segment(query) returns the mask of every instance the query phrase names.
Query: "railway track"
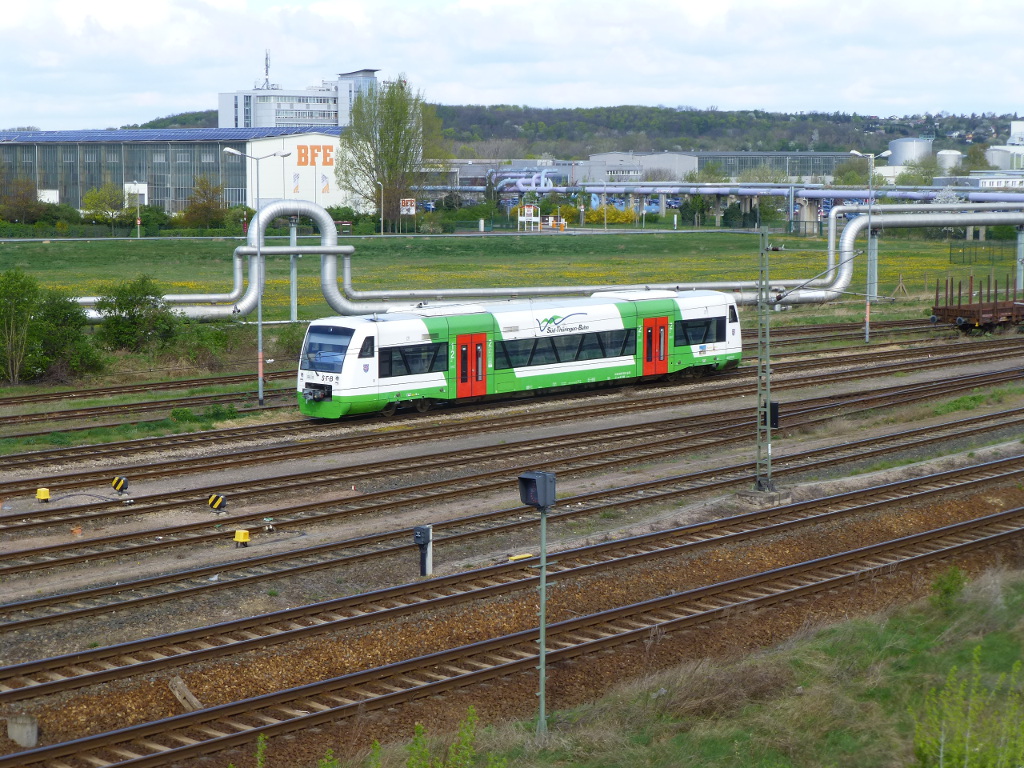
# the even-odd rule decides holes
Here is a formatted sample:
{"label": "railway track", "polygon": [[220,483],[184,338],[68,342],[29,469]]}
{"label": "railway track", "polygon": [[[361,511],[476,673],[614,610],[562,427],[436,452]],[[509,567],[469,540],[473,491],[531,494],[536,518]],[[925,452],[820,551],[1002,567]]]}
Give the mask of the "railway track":
{"label": "railway track", "polygon": [[[64,410],[59,411],[63,420],[76,420],[150,413],[177,407],[199,407],[213,405],[233,404],[238,401],[239,393],[231,394],[195,396],[117,405]],[[185,382],[166,382],[152,388],[164,390],[208,385],[212,382],[232,383],[248,381],[251,377],[236,376],[201,379]],[[53,412],[28,414],[14,414],[0,418],[0,428],[13,425],[53,421]],[[129,386],[65,393],[80,398],[146,391],[146,385],[127,385]],[[33,400],[32,396],[19,396],[0,399],[0,405],[30,404],[58,399],[61,393],[39,395],[41,400]],[[270,399],[287,399],[294,390],[287,387],[266,390],[266,397]],[[52,429],[43,431],[4,434],[0,439],[20,439],[52,433]],[[810,332],[797,334],[795,338],[784,337],[773,343],[803,343]],[[65,427],[59,431],[67,433],[90,430],[102,425],[91,424],[78,427]],[[282,371],[267,376],[275,380],[294,378],[294,372]],[[264,405],[261,410],[290,407],[292,403]],[[847,333],[839,333],[835,338],[854,338],[857,334],[851,331]],[[879,353],[879,359],[897,356],[898,352]],[[777,355],[775,359],[779,368],[785,355]],[[867,359],[869,355],[859,354],[856,359]],[[254,393],[243,393],[248,399],[254,397]],[[922,329],[934,327],[927,323]],[[808,353],[798,353],[793,356],[803,356]],[[903,330],[902,325],[893,330]]]}
{"label": "railway track", "polygon": [[[250,384],[256,379],[256,372],[207,377],[193,379],[162,381],[107,386],[103,387],[45,392],[34,392],[30,395],[0,396],[0,409],[22,405],[29,405],[46,402],[95,399],[130,394],[144,394],[156,391],[167,391],[239,384]],[[265,372],[264,380],[273,381],[294,379],[294,371]]]}
{"label": "railway track", "polygon": [[[457,428],[462,435],[474,430],[535,425],[543,422],[583,419],[690,404],[695,402],[753,394],[754,370],[742,370],[739,376],[717,382],[714,387],[666,391],[622,401],[593,401],[517,416],[511,420],[508,416],[460,423]],[[8,471],[58,460],[63,464],[75,456],[95,460],[100,456],[139,452],[146,449],[201,444],[211,440],[249,438],[271,434],[281,436],[310,430],[310,421],[304,419],[255,428],[235,428],[207,433],[178,435],[146,441],[130,441],[99,446],[18,454],[0,458],[0,471]],[[195,469],[196,459],[131,467],[112,468],[11,481],[0,483],[0,498],[32,492],[39,487],[71,489],[93,485],[115,474],[131,473],[137,477],[168,476],[180,472],[182,467]],[[784,364],[773,366],[773,390],[777,391],[885,375],[897,372],[951,367],[963,361],[963,355],[937,355],[924,350],[911,364],[903,361],[823,374],[816,379],[804,375],[786,380]],[[211,462],[254,463],[295,456],[294,444],[234,452],[222,460],[206,459],[206,468],[215,468]],[[434,427],[418,428],[358,439],[393,443],[395,434],[407,439],[431,439],[435,437],[450,437],[453,425],[446,423]],[[323,439],[303,447],[304,455],[333,452],[343,445],[347,451],[354,448],[351,436]],[[985,359],[990,362],[1024,355],[1024,341],[987,349]],[[807,363],[802,361],[789,371],[806,371]],[[973,352],[968,358],[977,358]]]}
{"label": "railway track", "polygon": [[[126,501],[117,499],[65,507],[36,506],[35,511],[16,511],[0,516],[0,533],[14,534],[44,527],[100,522],[130,514],[148,513],[171,506],[189,505],[214,493],[230,493],[236,499],[282,491],[293,492],[307,483],[318,487],[327,482],[361,482],[386,480],[395,474],[406,476],[422,471],[460,467],[468,461],[476,462],[509,460],[542,452],[551,457],[547,462],[530,462],[521,469],[555,463],[562,467],[587,466],[592,460],[589,454],[578,455],[582,448],[598,445],[597,456],[611,456],[629,462],[731,440],[749,438],[750,414],[717,413],[677,418],[552,437],[435,453],[423,456],[364,463],[236,482],[169,492],[130,499],[133,508],[126,510]],[[848,413],[876,408],[881,405],[912,402],[962,390],[1021,380],[1024,370],[1014,369],[987,374],[971,375],[936,383],[878,389],[873,394],[818,398],[787,404],[787,428],[805,427],[835,416],[839,408]],[[234,468],[242,463],[259,463],[295,455],[292,445],[207,460],[202,471]],[[185,459],[132,468],[131,478],[162,477],[195,471],[195,459]],[[382,448],[389,444],[391,435],[367,435],[326,444],[327,454],[342,449],[350,453],[367,448]],[[61,488],[61,477],[3,483],[0,492],[9,497],[38,487],[42,483]],[[80,487],[110,478],[109,470],[73,474],[63,487]],[[402,435],[403,440],[445,438],[448,428],[423,428],[418,434]],[[560,414],[538,413],[532,421],[518,420],[517,426],[546,424]],[[463,435],[473,431],[488,433],[494,425],[482,423],[460,429]],[[241,522],[249,518],[219,518],[222,524]],[[556,457],[559,449],[577,454],[574,458]],[[686,444],[677,443],[685,435]]]}
{"label": "railway track", "polygon": [[[257,734],[273,737],[339,721],[353,715],[401,705],[421,698],[502,681],[537,667],[540,628],[533,628],[298,687],[79,739],[0,757],[0,766],[61,766],[65,768],[130,765],[134,768],[167,765],[253,743]],[[546,629],[545,660],[550,666],[576,658],[589,658],[616,647],[649,639],[654,632],[662,635],[691,630],[739,614],[813,599],[838,590],[861,586],[878,577],[1018,540],[1024,532],[1024,507],[858,549],[550,624]]]}
{"label": "railway track", "polygon": [[[196,629],[0,668],[0,704],[8,703],[222,657],[367,624],[376,624],[419,611],[434,610],[536,587],[538,557],[452,575]],[[549,579],[555,581],[645,562],[650,559],[691,554],[710,546],[717,546],[769,535],[791,534],[800,527],[826,522],[840,523],[846,518],[878,511],[893,503],[917,502],[954,490],[978,489],[987,485],[1017,481],[1024,476],[1024,455],[809,501],[570,550],[559,551],[549,567]],[[557,524],[580,515],[579,509],[554,513],[548,521]],[[610,510],[623,504],[615,497],[625,490],[620,489],[599,507]],[[589,503],[575,497],[562,500],[558,508]],[[436,543],[443,547],[450,540],[447,536]]]}
{"label": "railway track", "polygon": [[[233,405],[241,400],[254,400],[258,395],[254,392],[198,395],[134,403],[121,404],[114,406],[101,406],[34,413],[16,414],[0,417],[0,426],[41,422],[52,423],[55,418],[75,420],[112,416],[127,416],[142,413],[151,413],[158,410],[168,410],[176,408],[191,408],[215,405]],[[282,399],[286,397],[294,397],[294,387],[282,387],[265,390],[265,399]],[[89,429],[97,428],[94,423]]]}
{"label": "railway track", "polygon": [[[0,630],[7,631],[203,593],[414,551],[409,529],[400,529],[355,539],[262,556],[133,581],[0,605]],[[997,429],[1014,429],[1024,425],[1024,408],[980,418],[974,416],[935,427],[914,429],[872,439],[777,457],[774,470],[776,476],[793,475],[838,464],[971,435],[991,436]],[[561,502],[567,509],[553,519],[563,521],[599,516],[610,509],[665,503],[679,505],[691,496],[752,484],[755,462],[744,463],[689,473],[619,489],[575,496]],[[310,509],[288,508],[271,516],[281,530],[309,522],[301,515],[289,524],[286,515],[326,508],[325,515],[350,516],[451,498],[452,490],[443,483],[431,484],[308,505]],[[536,525],[527,507],[515,507],[435,524],[438,546],[509,532]],[[57,545],[23,556],[20,564],[6,556],[0,560],[0,574],[21,572],[122,554],[116,549],[97,549],[95,544],[83,543],[76,553],[71,545]],[[203,523],[180,530],[155,529],[141,535],[142,541],[128,537],[128,553],[198,542],[224,542],[225,532],[210,532],[211,523]],[[475,476],[482,486],[464,485],[453,493],[508,489],[514,469]],[[807,410],[814,419],[829,418],[813,407]],[[107,547],[123,543],[123,537],[114,537]],[[245,522],[224,526],[227,531]]]}

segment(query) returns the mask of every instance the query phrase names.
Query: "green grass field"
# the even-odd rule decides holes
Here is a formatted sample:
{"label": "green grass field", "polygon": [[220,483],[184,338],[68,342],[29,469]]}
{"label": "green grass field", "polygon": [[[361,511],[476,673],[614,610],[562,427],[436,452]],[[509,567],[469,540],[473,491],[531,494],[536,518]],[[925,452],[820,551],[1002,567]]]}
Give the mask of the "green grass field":
{"label": "green grass field", "polygon": [[[342,243],[354,245],[353,280],[356,288],[364,290],[599,284],[628,284],[754,280],[757,275],[759,238],[752,234],[669,231],[656,233],[531,234],[474,236],[342,238]],[[111,283],[148,274],[168,293],[227,292],[231,287],[231,255],[241,240],[129,239],[125,240],[0,242],[0,271],[17,267],[38,278],[44,285],[61,288],[74,295],[98,295]],[[934,295],[935,281],[949,275],[966,279],[973,268],[949,264],[947,243],[882,238],[879,247],[879,294],[892,296],[902,278],[919,317]],[[801,279],[814,277],[826,267],[826,241],[822,238],[773,238],[773,244],[785,244],[785,250],[771,253],[772,279]],[[268,257],[265,320],[287,320],[289,303],[289,259],[284,256]],[[332,314],[319,289],[319,258],[305,256],[299,263],[299,310],[302,320]],[[856,258],[852,293],[863,294],[866,269],[863,254]],[[985,277],[992,273],[1002,284],[1012,265],[995,269],[973,267],[975,275]],[[863,296],[852,294],[847,301],[863,305]],[[319,238],[302,238],[299,243],[318,244]],[[270,239],[268,245],[286,244],[287,239]],[[884,304],[875,311],[885,314]]]}

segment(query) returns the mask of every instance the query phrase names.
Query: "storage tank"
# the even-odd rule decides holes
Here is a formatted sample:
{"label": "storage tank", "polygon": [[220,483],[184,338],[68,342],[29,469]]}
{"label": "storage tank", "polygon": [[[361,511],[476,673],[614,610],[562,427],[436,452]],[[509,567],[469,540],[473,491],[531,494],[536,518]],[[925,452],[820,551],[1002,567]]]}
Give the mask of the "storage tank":
{"label": "storage tank", "polygon": [[889,149],[892,153],[888,160],[889,166],[900,166],[905,165],[909,162],[917,162],[930,157],[933,139],[915,138],[902,138],[889,142]]}
{"label": "storage tank", "polygon": [[937,162],[940,170],[947,171],[957,167],[961,164],[963,155],[960,151],[951,149],[946,149],[937,152]]}

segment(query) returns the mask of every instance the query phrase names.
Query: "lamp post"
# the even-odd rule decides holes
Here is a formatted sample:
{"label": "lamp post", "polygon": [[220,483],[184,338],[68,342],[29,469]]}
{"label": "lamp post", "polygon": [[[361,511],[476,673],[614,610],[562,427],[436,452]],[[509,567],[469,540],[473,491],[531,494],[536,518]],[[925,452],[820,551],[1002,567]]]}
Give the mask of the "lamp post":
{"label": "lamp post", "polygon": [[870,342],[870,308],[872,299],[877,298],[877,241],[872,236],[871,220],[873,201],[873,180],[874,162],[876,158],[889,157],[892,151],[888,150],[878,154],[862,153],[856,150],[851,150],[850,153],[856,156],[867,158],[869,162],[868,183],[869,196],[867,207],[867,236],[868,240],[867,257],[867,278],[865,316],[865,344]]}
{"label": "lamp post", "polygon": [[383,184],[380,180],[376,181],[377,185],[381,187],[380,198],[380,233],[382,237],[384,233],[384,189]]}
{"label": "lamp post", "polygon": [[141,239],[141,229],[140,206],[140,194],[138,188],[139,182],[134,180],[133,181],[133,185],[135,189],[136,205],[137,213],[136,217],[137,235],[137,239]]}
{"label": "lamp post", "polygon": [[[258,227],[256,244],[257,250],[257,325],[258,403],[261,408],[264,404],[264,368],[262,321],[262,296],[264,285],[264,267],[261,249],[264,234],[261,222],[255,221]],[[259,206],[260,183],[259,176],[259,161],[272,157],[284,157],[289,156],[291,152],[279,151],[263,156],[253,156],[229,147],[224,147],[224,153],[245,157],[253,161],[255,166],[255,195],[254,199],[255,207]],[[259,210],[255,219],[259,218]]]}

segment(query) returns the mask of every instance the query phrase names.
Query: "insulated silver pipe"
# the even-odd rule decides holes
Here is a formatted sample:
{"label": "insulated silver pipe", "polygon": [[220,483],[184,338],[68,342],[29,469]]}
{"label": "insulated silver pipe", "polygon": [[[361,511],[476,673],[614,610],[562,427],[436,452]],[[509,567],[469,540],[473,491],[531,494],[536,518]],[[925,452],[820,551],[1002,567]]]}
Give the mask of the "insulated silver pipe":
{"label": "insulated silver pipe", "polygon": [[[888,213],[904,212],[925,213],[940,211],[988,211],[1014,209],[1024,210],[1024,203],[927,203],[925,204],[874,204],[870,205],[873,216],[875,212]],[[835,250],[838,226],[838,216],[847,212],[864,213],[868,212],[868,204],[843,204],[832,208],[829,213],[828,228],[828,242],[827,267],[830,278],[835,266]]]}

